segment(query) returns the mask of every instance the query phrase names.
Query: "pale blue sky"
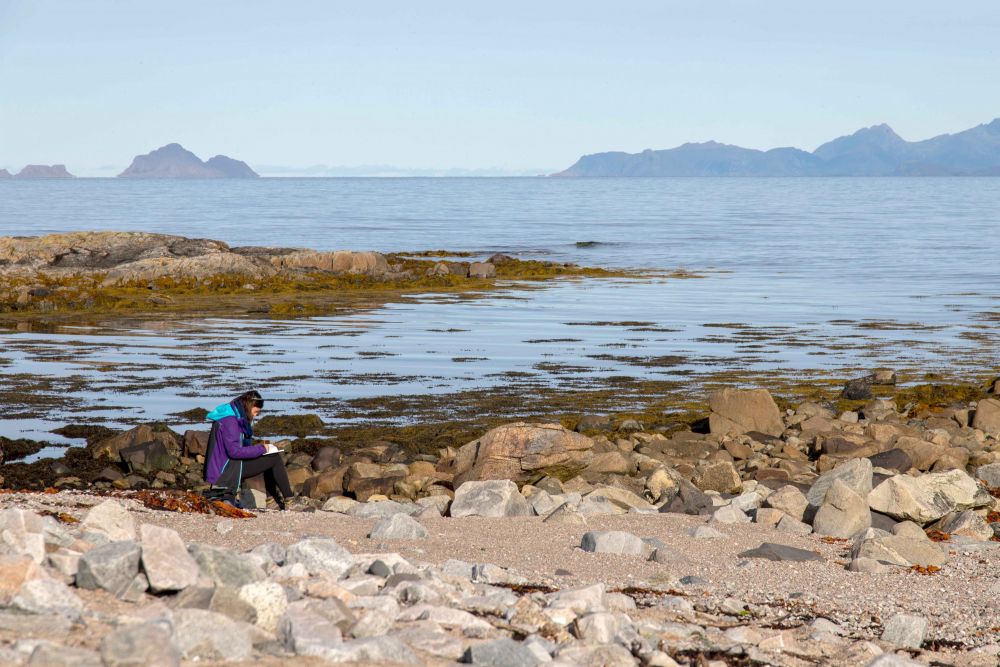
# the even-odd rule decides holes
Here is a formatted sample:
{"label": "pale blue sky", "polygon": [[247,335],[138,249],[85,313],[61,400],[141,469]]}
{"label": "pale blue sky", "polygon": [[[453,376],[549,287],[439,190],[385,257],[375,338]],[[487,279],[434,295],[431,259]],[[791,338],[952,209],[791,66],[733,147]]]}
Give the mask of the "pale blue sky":
{"label": "pale blue sky", "polygon": [[711,139],[757,148],[792,145],[810,150],[832,137],[885,121],[910,140],[963,129],[1000,117],[1000,2],[989,0],[947,3],[907,0],[812,2],[777,0],[709,0],[629,2],[553,1],[239,1],[0,0],[0,166],[18,170],[23,164],[63,162],[78,175],[117,172],[136,154],[176,140],[205,158],[221,152],[257,165],[345,165],[388,164],[414,168],[562,169],[582,154],[610,150],[637,151]]}

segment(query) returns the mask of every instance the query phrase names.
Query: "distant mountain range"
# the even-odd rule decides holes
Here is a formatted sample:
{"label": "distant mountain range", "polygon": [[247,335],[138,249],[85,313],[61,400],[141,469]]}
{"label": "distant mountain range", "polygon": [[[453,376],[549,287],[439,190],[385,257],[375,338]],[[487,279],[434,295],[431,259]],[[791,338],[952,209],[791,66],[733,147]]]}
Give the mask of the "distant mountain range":
{"label": "distant mountain range", "polygon": [[4,169],[0,169],[0,178],[41,179],[59,179],[74,178],[73,174],[69,173],[64,165],[28,165],[15,175],[10,174],[8,170]]}
{"label": "distant mountain range", "polygon": [[1000,117],[989,123],[954,134],[947,134],[916,142],[907,142],[885,124],[862,129],[824,144],[811,153],[795,148],[778,148],[762,151],[714,142],[690,143],[667,150],[646,150],[640,153],[608,152],[583,156],[567,170],[551,175],[557,177],[591,177],[734,176],[1000,176]]}
{"label": "distant mountain range", "polygon": [[237,178],[256,178],[260,176],[244,162],[220,154],[204,162],[193,153],[183,148],[180,144],[172,143],[146,154],[135,157],[129,167],[117,177],[122,178],[136,178],[153,179],[174,178],[197,179]]}

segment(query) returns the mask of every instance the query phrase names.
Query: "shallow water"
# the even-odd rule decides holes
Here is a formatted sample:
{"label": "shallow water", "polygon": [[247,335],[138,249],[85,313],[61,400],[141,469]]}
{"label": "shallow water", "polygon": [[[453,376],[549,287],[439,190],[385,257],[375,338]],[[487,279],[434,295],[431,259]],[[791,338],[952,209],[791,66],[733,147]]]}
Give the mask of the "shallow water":
{"label": "shallow water", "polygon": [[[590,280],[553,283],[539,289],[502,291],[481,296],[423,295],[352,315],[282,322],[220,319],[136,324],[107,322],[50,333],[0,332],[0,377],[26,373],[50,382],[59,398],[44,417],[55,426],[97,417],[111,424],[212,405],[251,385],[265,388],[277,412],[301,411],[297,399],[440,393],[504,384],[512,371],[544,385],[574,389],[617,374],[697,384],[716,372],[777,370],[787,374],[849,373],[879,365],[920,373],[981,374],[996,366],[1000,287],[995,231],[1000,221],[1000,179],[621,179],[572,181],[540,179],[370,179],[296,180],[266,179],[252,182],[0,181],[0,234],[35,234],[76,229],[134,229],[219,238],[230,243],[389,250],[443,249],[510,252],[593,265],[694,270],[704,277],[692,280]],[[0,418],[0,436],[36,435],[42,427]],[[0,415],[13,418],[18,406],[3,406]]]}

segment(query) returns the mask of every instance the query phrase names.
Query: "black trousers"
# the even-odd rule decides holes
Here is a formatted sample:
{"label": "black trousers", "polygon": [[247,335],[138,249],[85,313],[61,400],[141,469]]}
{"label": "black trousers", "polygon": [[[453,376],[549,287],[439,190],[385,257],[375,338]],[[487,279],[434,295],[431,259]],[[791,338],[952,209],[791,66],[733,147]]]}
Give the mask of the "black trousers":
{"label": "black trousers", "polygon": [[224,487],[235,493],[243,480],[263,474],[267,493],[278,500],[291,498],[294,494],[291,488],[286,469],[280,453],[273,453],[264,455],[254,459],[239,460],[231,459],[215,484],[216,487]]}

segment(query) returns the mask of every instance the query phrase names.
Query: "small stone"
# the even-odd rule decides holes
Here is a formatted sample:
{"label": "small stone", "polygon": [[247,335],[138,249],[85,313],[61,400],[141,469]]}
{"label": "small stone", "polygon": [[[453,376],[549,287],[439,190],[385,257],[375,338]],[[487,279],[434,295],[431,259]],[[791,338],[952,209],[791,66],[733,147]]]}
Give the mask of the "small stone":
{"label": "small stone", "polygon": [[253,650],[252,641],[247,631],[238,623],[221,614],[199,609],[177,609],[173,611],[175,628],[174,641],[184,660],[194,660],[241,661],[249,658]]}
{"label": "small stone", "polygon": [[11,606],[16,609],[33,614],[59,614],[73,621],[80,619],[84,606],[79,597],[63,582],[52,579],[34,579],[24,583],[19,592],[13,599]]}
{"label": "small stone", "polygon": [[97,652],[82,648],[63,646],[48,641],[39,644],[32,652],[27,662],[28,667],[102,667],[101,657]]}
{"label": "small stone", "polygon": [[485,481],[467,481],[456,489],[450,512],[452,517],[477,516],[490,517],[529,516],[533,513],[527,501],[520,493],[515,483],[509,480],[489,480]]}

